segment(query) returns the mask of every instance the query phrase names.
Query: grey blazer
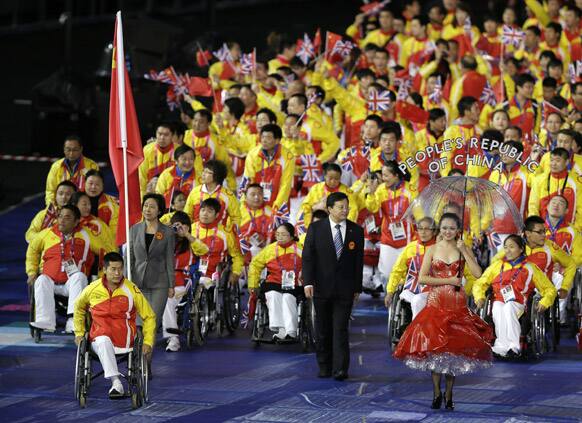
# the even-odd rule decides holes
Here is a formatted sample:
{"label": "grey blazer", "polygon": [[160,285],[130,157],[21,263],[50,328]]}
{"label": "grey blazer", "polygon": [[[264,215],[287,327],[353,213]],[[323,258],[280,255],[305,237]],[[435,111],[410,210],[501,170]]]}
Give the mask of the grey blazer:
{"label": "grey blazer", "polygon": [[[175,236],[173,230],[160,222],[158,226],[158,230],[151,243],[149,250],[146,250],[145,233],[146,223],[142,221],[134,225],[130,229],[130,237],[132,242],[131,255],[132,281],[140,288],[150,289],[169,288],[174,287],[175,283],[174,262]],[[162,236],[155,236],[160,233]]]}

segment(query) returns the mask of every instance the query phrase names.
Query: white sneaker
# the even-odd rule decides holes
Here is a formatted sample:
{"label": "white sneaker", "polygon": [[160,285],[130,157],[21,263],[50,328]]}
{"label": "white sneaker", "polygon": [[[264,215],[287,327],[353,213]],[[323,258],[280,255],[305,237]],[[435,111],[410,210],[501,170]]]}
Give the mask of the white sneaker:
{"label": "white sneaker", "polygon": [[65,331],[67,333],[74,333],[74,320],[71,316],[71,318],[68,318],[66,322]]}
{"label": "white sneaker", "polygon": [[118,398],[123,396],[124,394],[124,390],[123,385],[119,379],[115,379],[113,382],[111,387],[109,391],[109,397],[112,398]]}
{"label": "white sneaker", "polygon": [[277,340],[277,339],[281,340],[285,339],[286,334],[284,328],[279,328],[278,333],[277,333],[273,335],[273,340]]}
{"label": "white sneaker", "polygon": [[176,352],[180,350],[180,342],[178,337],[173,336],[168,339],[168,341],[166,349],[167,352]]}

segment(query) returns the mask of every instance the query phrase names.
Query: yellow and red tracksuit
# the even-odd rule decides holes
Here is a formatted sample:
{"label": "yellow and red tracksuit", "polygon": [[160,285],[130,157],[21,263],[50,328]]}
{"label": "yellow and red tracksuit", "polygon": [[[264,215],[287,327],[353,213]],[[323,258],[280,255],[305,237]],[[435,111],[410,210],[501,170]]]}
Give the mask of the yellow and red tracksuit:
{"label": "yellow and red tracksuit", "polygon": [[229,124],[221,129],[217,128],[217,132],[219,139],[219,144],[225,146],[230,160],[227,164],[230,164],[231,169],[235,177],[239,177],[243,174],[245,165],[245,158],[248,153],[259,142],[258,134],[252,134],[251,132],[244,122],[239,121],[233,124]]}
{"label": "yellow and red tracksuit", "polygon": [[141,196],[145,195],[148,182],[155,177],[158,177],[166,169],[174,165],[174,151],[175,147],[173,143],[163,148],[156,142],[149,143],[143,149],[144,160],[139,167],[139,176]]}
{"label": "yellow and red tracksuit", "polygon": [[118,251],[115,243],[116,239],[116,234],[112,232],[110,227],[101,219],[92,215],[81,217],[79,224],[79,227],[84,229],[91,233],[94,238],[98,238],[102,246],[99,252],[98,258],[99,260],[99,269],[102,269],[104,255],[110,252]]}
{"label": "yellow and red tracksuit", "polygon": [[276,242],[270,244],[266,247],[256,256],[252,259],[249,269],[248,289],[257,289],[259,286],[261,273],[265,267],[267,271],[266,283],[273,285],[282,285],[282,271],[295,271],[295,287],[303,285],[299,277],[302,267],[302,250],[297,243],[293,241],[285,245],[281,245]]}
{"label": "yellow and red tracksuit", "polygon": [[[582,155],[570,152],[571,157],[569,162],[568,167],[575,175],[582,175]],[[535,174],[538,175],[545,174],[550,172],[550,166],[551,151],[544,154],[539,162],[539,165],[536,169]]]}
{"label": "yellow and red tracksuit", "polygon": [[200,204],[205,200],[209,198],[215,198],[221,203],[221,210],[217,217],[219,221],[230,229],[231,225],[240,225],[240,220],[239,203],[235,195],[227,188],[219,184],[212,192],[208,192],[207,185],[203,184],[194,187],[188,196],[184,209],[184,211],[190,218],[193,222],[197,222],[199,219]]}
{"label": "yellow and red tracksuit", "polygon": [[226,180],[228,186],[232,191],[236,190],[236,180],[234,172],[231,165],[231,160],[227,150],[224,145],[220,144],[217,140],[217,136],[211,133],[209,130],[201,132],[196,132],[192,130],[186,130],[184,137],[184,144],[194,149],[196,154],[195,163],[194,167],[195,167],[197,175],[201,174],[203,168],[203,164],[212,159],[221,160],[227,167],[228,171]]}
{"label": "yellow and red tracksuit", "polygon": [[57,284],[63,284],[67,282],[68,278],[64,268],[64,262],[71,259],[74,260],[79,270],[87,276],[94,261],[95,255],[99,255],[100,250],[104,247],[101,240],[95,237],[88,231],[84,229],[77,229],[69,239],[65,240],[62,233],[58,230],[58,226],[54,225],[41,231],[32,241],[28,247],[26,255],[26,272],[28,276],[36,275],[41,273],[48,276]]}
{"label": "yellow and red tracksuit", "polygon": [[350,208],[348,216],[348,220],[356,221],[359,209],[357,198],[347,186],[341,183],[336,189],[332,189],[327,186],[325,182],[320,182],[312,187],[307,195],[303,200],[300,207],[300,213],[303,213],[305,227],[308,227],[312,219],[312,207],[323,199],[327,198],[330,193],[337,192],[341,192],[347,194]]}
{"label": "yellow and red tracksuit", "polygon": [[545,219],[547,212],[547,206],[552,197],[557,194],[564,196],[568,202],[568,210],[565,217],[565,222],[574,226],[578,230],[582,229],[582,201],[578,201],[577,196],[582,192],[582,188],[578,181],[578,176],[572,171],[565,170],[558,173],[551,172],[536,176],[532,182],[528,210],[529,215],[538,215]]}
{"label": "yellow and red tracksuit", "polygon": [[573,226],[565,223],[562,218],[555,227],[548,218],[550,217],[546,217],[546,235],[548,239],[554,242],[565,252],[571,256],[577,266],[582,265],[582,237],[579,232],[576,231]]}
{"label": "yellow and red tracksuit", "polygon": [[[504,164],[504,171],[493,170],[489,176],[489,180],[504,188],[513,200],[521,216],[525,219],[528,206],[532,175],[527,168],[516,163],[511,169],[505,170]],[[501,225],[493,229],[498,233],[513,233],[515,225],[511,222],[506,222],[512,226]],[[508,219],[512,219],[511,216],[507,216]]]}
{"label": "yellow and red tracksuit", "polygon": [[524,105],[520,105],[515,95],[510,100],[504,103],[503,106],[507,111],[509,115],[511,124],[519,127],[522,129],[525,139],[527,134],[527,139],[533,140],[533,134],[539,132],[541,120],[541,114],[538,108],[537,102],[531,100],[527,100]]}
{"label": "yellow and red tracksuit", "polygon": [[281,67],[289,66],[290,65],[290,61],[284,56],[279,54],[273,59],[269,60],[268,65],[268,73],[271,74],[277,73],[278,68]]}
{"label": "yellow and red tracksuit", "polygon": [[408,68],[412,64],[413,64],[419,67],[427,60],[430,55],[427,55],[427,51],[432,41],[428,38],[418,39],[414,37],[409,37],[403,44],[399,64],[405,68]]}
{"label": "yellow and red tracksuit", "polygon": [[241,119],[249,129],[251,133],[255,134],[257,133],[256,122],[256,114],[259,109],[259,107],[257,103],[255,101],[255,105],[248,111],[245,110]]}
{"label": "yellow and red tracksuit", "polygon": [[[441,156],[447,159],[441,174],[447,177],[451,169],[460,169],[466,175],[468,166],[466,162],[467,156],[471,157],[481,154],[481,149],[478,142],[476,147],[471,145],[471,138],[478,138],[478,133],[475,125],[457,124],[453,124],[446,129],[443,135],[443,140],[451,140],[453,148],[449,151],[445,151]],[[459,142],[454,140],[460,139]]]}
{"label": "yellow and red tracksuit", "polygon": [[84,177],[89,170],[99,170],[97,163],[87,157],[81,156],[76,164],[75,163],[72,167],[68,165],[68,160],[64,158],[58,160],[52,164],[47,177],[46,184],[45,202],[47,206],[54,202],[56,190],[59,183],[66,180],[69,180],[75,184],[79,191],[84,191],[86,178]]}
{"label": "yellow and red tracksuit", "polygon": [[312,144],[318,160],[322,163],[332,161],[340,147],[340,141],[331,127],[325,125],[319,120],[306,113],[306,117],[302,120],[300,131],[305,134],[305,138]]}
{"label": "yellow and red tracksuit", "polygon": [[190,277],[190,266],[196,262],[199,256],[205,255],[210,251],[207,245],[201,241],[197,240],[189,244],[189,248],[179,253],[175,252],[174,256],[175,282],[175,287],[181,287],[185,286],[187,281]]}
{"label": "yellow and red tracksuit", "polygon": [[102,193],[99,198],[98,203],[98,208],[97,217],[104,221],[110,228],[113,234],[117,233],[118,220],[119,212],[119,206],[117,198],[112,196],[108,194]]}
{"label": "yellow and red tracksuit", "polygon": [[[254,210],[247,205],[245,201],[242,201],[240,207],[241,218],[239,228],[239,237],[245,240],[251,247],[255,243],[257,247],[263,247],[269,243],[273,234],[273,221],[274,217],[272,209],[268,206],[264,206],[258,209]],[[250,250],[244,254],[245,258],[245,264],[247,265],[251,262],[252,255]]]}
{"label": "yellow and red tracksuit", "polygon": [[58,212],[58,208],[52,203],[44,209],[38,212],[33,219],[28,229],[25,234],[25,239],[29,244],[35,236],[41,231],[46,228],[53,226],[57,222]]}
{"label": "yellow and red tracksuit", "polygon": [[172,199],[175,191],[180,191],[187,197],[195,185],[199,185],[201,183],[202,163],[199,156],[196,156],[194,168],[188,172],[184,172],[179,169],[178,166],[173,166],[163,171],[159,177],[155,189],[156,193],[163,195],[166,201],[166,207],[170,208]]}
{"label": "yellow and red tracksuit", "polygon": [[115,347],[126,350],[132,347],[136,333],[136,315],[140,316],[143,322],[144,345],[154,346],[155,339],[156,316],[143,294],[135,284],[124,278],[119,287],[112,291],[107,288],[105,277],[95,281],[86,287],[76,301],[74,315],[75,335],[79,337],[86,333],[85,324],[85,317],[88,309],[92,319],[89,337],[90,342],[100,336],[108,336]]}
{"label": "yellow and red tracksuit", "polygon": [[[440,172],[439,170],[431,172],[429,167],[431,162],[440,160],[442,153],[438,153],[436,150],[435,145],[442,144],[444,138],[442,133],[437,139],[436,135],[430,131],[428,127],[421,130],[415,134],[414,152],[424,151],[427,154],[425,160],[416,162],[417,166],[413,169],[407,168],[412,175],[417,174],[418,176],[418,187],[417,192],[421,192],[429,184],[431,180],[436,179],[440,177]],[[440,170],[440,164],[438,168]]]}
{"label": "yellow and red tracksuit", "polygon": [[399,222],[402,216],[412,201],[414,196],[407,183],[401,182],[395,189],[387,187],[385,183],[379,186],[374,194],[367,195],[365,202],[367,208],[370,212],[375,213],[381,210],[382,214],[381,243],[394,248],[401,248],[406,246],[412,239],[412,227],[408,221],[402,221],[406,236],[400,240],[394,240],[390,230],[390,224]]}
{"label": "yellow and red tracksuit", "polygon": [[288,202],[293,184],[293,179],[295,171],[295,158],[292,152],[288,150],[283,146],[278,144],[272,157],[268,157],[262,147],[258,146],[251,150],[246,159],[244,175],[245,180],[249,183],[257,183],[263,186],[264,191],[270,189],[271,193],[270,198],[265,198],[265,203],[273,208],[278,210],[282,205]]}
{"label": "yellow and red tracksuit", "polygon": [[474,48],[480,37],[480,32],[476,26],[472,26],[471,31],[471,35],[466,34],[465,31],[464,26],[457,26],[455,23],[455,18],[452,22],[445,25],[441,34],[442,38],[446,40],[454,40],[458,42],[459,48],[458,57],[462,58],[466,54],[474,54]]}
{"label": "yellow and red tracksuit", "polygon": [[528,297],[532,294],[535,288],[542,296],[540,303],[547,308],[551,307],[554,302],[557,292],[555,287],[544,273],[528,258],[518,264],[513,265],[505,259],[494,261],[474,284],[472,290],[475,301],[483,300],[489,286],[492,287],[495,301],[505,302],[501,293],[501,288],[511,284],[515,297],[516,301],[525,306]]}
{"label": "yellow and red tracksuit", "polygon": [[451,107],[449,119],[452,123],[458,116],[458,110],[457,105],[461,98],[465,96],[471,96],[478,100],[479,100],[487,81],[487,77],[483,74],[477,71],[472,70],[466,72],[459,78],[455,80],[452,84],[448,100]]}
{"label": "yellow and red tracksuit", "polygon": [[206,271],[202,276],[211,277],[216,270],[218,265],[229,255],[232,259],[232,273],[240,275],[243,269],[244,261],[238,241],[232,231],[225,229],[217,220],[211,224],[204,224],[200,222],[195,222],[192,226],[192,235],[207,245],[209,249],[207,253],[200,256],[200,260],[206,260],[208,264]]}

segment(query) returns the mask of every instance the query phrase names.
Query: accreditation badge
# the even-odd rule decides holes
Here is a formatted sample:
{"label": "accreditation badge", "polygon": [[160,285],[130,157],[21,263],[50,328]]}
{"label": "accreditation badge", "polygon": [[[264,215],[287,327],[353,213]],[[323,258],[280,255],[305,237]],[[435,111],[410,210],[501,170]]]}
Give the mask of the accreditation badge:
{"label": "accreditation badge", "polygon": [[199,267],[198,269],[202,275],[206,275],[206,273],[208,269],[209,262],[208,259],[204,259],[202,257],[199,261]]}
{"label": "accreditation badge", "polygon": [[392,222],[394,223],[390,223],[389,227],[393,240],[398,241],[398,240],[402,240],[406,238],[406,234],[403,223],[401,222]]}
{"label": "accreditation badge", "polygon": [[74,274],[79,272],[78,266],[76,264],[74,260],[70,259],[63,262],[63,268],[66,273],[68,277],[70,277]]}
{"label": "accreditation badge", "polygon": [[282,289],[285,290],[290,290],[295,288],[295,271],[289,271],[283,270],[282,273]]}
{"label": "accreditation badge", "polygon": [[263,193],[264,201],[266,202],[270,202],[272,194],[272,183],[268,182],[261,182],[260,184],[263,189]]}
{"label": "accreditation badge", "polygon": [[506,286],[501,288],[501,293],[503,297],[505,303],[511,302],[516,300],[515,294],[512,285],[508,285]]}

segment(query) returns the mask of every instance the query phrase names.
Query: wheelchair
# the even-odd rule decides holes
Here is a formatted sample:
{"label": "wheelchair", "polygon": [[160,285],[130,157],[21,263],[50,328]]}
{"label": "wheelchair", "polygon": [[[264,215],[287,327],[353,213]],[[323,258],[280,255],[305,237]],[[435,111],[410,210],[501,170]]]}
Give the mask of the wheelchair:
{"label": "wheelchair", "polygon": [[[123,354],[115,354],[118,364],[125,362],[127,363],[127,375],[120,375],[127,381],[128,391],[123,397],[131,397],[132,408],[136,409],[144,405],[149,401],[148,392],[148,371],[147,360],[142,350],[143,344],[143,333],[139,327],[134,340],[134,345],[131,351]],[[75,397],[81,408],[86,408],[89,389],[93,380],[103,375],[103,370],[97,373],[93,373],[93,360],[99,360],[97,355],[92,350],[90,344],[88,330],[77,348],[75,371]]]}
{"label": "wheelchair", "polygon": [[[538,359],[550,350],[555,350],[557,346],[554,329],[550,326],[555,323],[556,318],[559,324],[559,317],[556,317],[555,310],[557,310],[557,298],[552,307],[542,313],[537,312],[536,309],[542,297],[535,291],[527,300],[524,312],[519,319],[521,328],[520,341],[520,351],[519,358],[525,360],[534,359]],[[490,287],[487,291],[484,306],[478,312],[479,316],[494,329],[492,312],[494,300],[492,290]]]}
{"label": "wheelchair", "polygon": [[[54,296],[55,300],[56,326],[54,334],[59,335],[74,335],[71,333],[66,333],[65,328],[66,322],[68,318],[67,314],[68,304],[68,297],[55,294]],[[35,313],[35,302],[34,285],[28,285],[28,292],[30,308],[29,313],[29,322],[33,322],[36,320]],[[42,337],[43,329],[30,326],[30,333],[35,343],[40,343]]]}
{"label": "wheelchair", "polygon": [[574,281],[570,294],[567,307],[567,314],[566,318],[569,329],[569,334],[572,339],[579,333],[580,321],[582,318],[582,269],[578,269]]}
{"label": "wheelchair", "polygon": [[303,352],[315,351],[316,340],[315,317],[315,308],[312,299],[308,299],[303,295],[297,296],[298,318],[298,337],[294,340],[287,341],[283,340],[274,341],[269,335],[273,335],[269,329],[269,318],[263,281],[261,281],[254,314],[251,336],[251,340],[257,346],[263,343],[271,343],[290,344],[299,342]]}
{"label": "wheelchair", "polygon": [[394,294],[388,313],[388,325],[387,329],[389,342],[389,349],[393,350],[399,342],[400,338],[412,320],[412,309],[409,303],[400,298],[400,295],[403,290],[403,285],[399,285],[398,289]]}
{"label": "wheelchair", "polygon": [[198,287],[200,277],[200,273],[198,270],[198,263],[191,266],[189,270],[189,281],[186,286],[186,291],[181,300],[176,307],[178,329],[169,328],[166,332],[177,335],[182,335],[185,337],[187,349],[191,349],[193,347],[195,338],[194,335],[194,301],[195,293]]}
{"label": "wheelchair", "polygon": [[[217,271],[220,276],[214,286],[208,287],[203,283],[200,277],[195,287],[192,291],[193,297],[189,316],[192,326],[190,335],[187,334],[187,342],[195,343],[199,346],[203,346],[210,331],[215,330],[219,336],[223,336],[226,332],[233,333],[239,327],[241,318],[241,296],[239,284],[230,285],[228,282],[231,272],[231,261],[226,261],[219,264]],[[188,341],[189,336],[193,341]]]}

